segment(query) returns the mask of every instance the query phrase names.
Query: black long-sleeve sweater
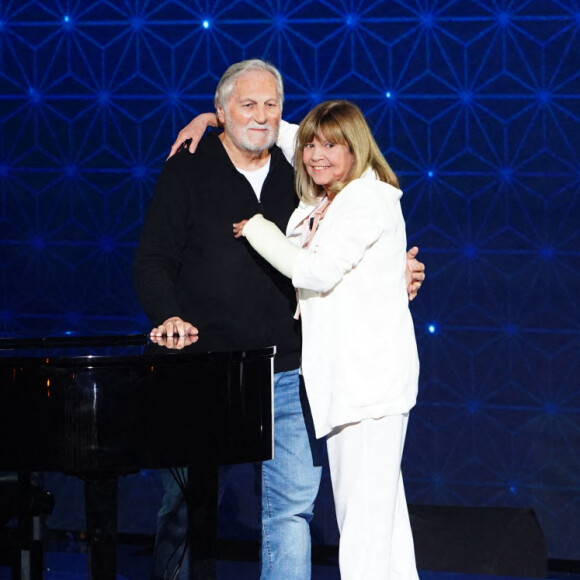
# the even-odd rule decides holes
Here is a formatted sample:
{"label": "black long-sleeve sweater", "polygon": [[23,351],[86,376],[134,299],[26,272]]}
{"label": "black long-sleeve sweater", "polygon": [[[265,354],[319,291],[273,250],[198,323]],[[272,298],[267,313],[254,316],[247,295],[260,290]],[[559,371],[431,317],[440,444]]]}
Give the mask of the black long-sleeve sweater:
{"label": "black long-sleeve sweater", "polygon": [[293,319],[296,302],[295,292],[289,280],[277,272],[256,253],[243,238],[234,238],[231,225],[260,212],[284,231],[290,215],[297,205],[292,168],[277,147],[272,147],[270,167],[259,201],[247,179],[236,170],[216,133],[209,133],[199,144],[195,155],[183,151],[166,161],[157,184],[142,232],[134,268],[135,284],[140,301],[154,327],[171,317],[178,316],[198,327],[201,339],[204,333],[225,337],[233,344],[256,346],[276,345],[275,372],[298,368],[300,352],[299,324]]}

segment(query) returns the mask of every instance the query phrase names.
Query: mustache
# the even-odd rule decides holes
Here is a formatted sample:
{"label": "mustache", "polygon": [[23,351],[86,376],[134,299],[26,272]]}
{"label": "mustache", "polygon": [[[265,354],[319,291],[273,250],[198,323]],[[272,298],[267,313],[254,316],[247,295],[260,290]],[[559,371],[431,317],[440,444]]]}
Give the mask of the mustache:
{"label": "mustache", "polygon": [[246,130],[258,129],[263,130],[265,129],[271,132],[275,129],[268,123],[261,124],[256,122],[251,122],[250,124],[246,126]]}

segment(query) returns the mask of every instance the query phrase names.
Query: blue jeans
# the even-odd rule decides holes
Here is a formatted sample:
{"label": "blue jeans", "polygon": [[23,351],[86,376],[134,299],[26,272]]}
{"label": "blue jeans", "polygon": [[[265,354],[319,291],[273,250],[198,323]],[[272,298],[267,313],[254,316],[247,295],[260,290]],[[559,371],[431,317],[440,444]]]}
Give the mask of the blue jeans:
{"label": "blue jeans", "polygon": [[[309,524],[313,516],[314,502],[319,488],[322,466],[323,440],[315,440],[303,383],[297,370],[274,374],[274,459],[262,463],[262,565],[261,580],[309,580],[311,576],[311,545]],[[152,580],[187,580],[189,576],[188,555],[186,550],[187,508],[179,483],[167,472],[164,476],[164,498],[158,517],[153,562]],[[222,497],[227,481],[228,468],[221,468],[218,500]],[[182,470],[176,474],[181,481],[185,474]]]}
{"label": "blue jeans", "polygon": [[157,517],[157,531],[155,541],[151,580],[160,580],[173,579],[186,580],[189,576],[187,541],[188,517],[186,501],[182,491],[186,483],[187,471],[183,468],[177,468],[173,474],[167,470],[162,473],[162,479],[164,494],[161,507]]}
{"label": "blue jeans", "polygon": [[297,370],[275,374],[274,379],[274,459],[262,463],[262,565],[261,580],[309,580],[311,576],[311,544],[309,524],[313,516],[313,509],[321,478],[323,440],[315,440],[310,414],[303,383]]}

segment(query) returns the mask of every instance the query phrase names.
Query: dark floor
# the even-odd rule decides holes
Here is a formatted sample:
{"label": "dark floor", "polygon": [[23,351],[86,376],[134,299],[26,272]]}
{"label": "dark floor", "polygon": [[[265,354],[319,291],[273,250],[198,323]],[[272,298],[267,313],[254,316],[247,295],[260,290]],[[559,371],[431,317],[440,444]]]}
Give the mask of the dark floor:
{"label": "dark floor", "polygon": [[[78,541],[50,541],[49,550],[45,555],[45,569],[44,580],[83,580],[87,578],[87,556],[84,544]],[[119,545],[118,572],[117,580],[145,580],[149,578],[151,562],[151,550],[147,545]],[[226,550],[228,559],[218,561],[218,580],[257,580],[259,576],[259,564],[255,559],[253,550],[246,554],[247,558],[232,560],[232,548]],[[533,580],[520,576],[492,576],[480,574],[433,571],[419,571],[420,580]],[[313,555],[316,563],[313,565],[312,580],[340,580],[334,552],[326,553],[316,550]],[[580,580],[580,571],[575,565],[571,569],[549,570],[547,577],[554,580]],[[0,566],[0,580],[11,580],[10,569]]]}

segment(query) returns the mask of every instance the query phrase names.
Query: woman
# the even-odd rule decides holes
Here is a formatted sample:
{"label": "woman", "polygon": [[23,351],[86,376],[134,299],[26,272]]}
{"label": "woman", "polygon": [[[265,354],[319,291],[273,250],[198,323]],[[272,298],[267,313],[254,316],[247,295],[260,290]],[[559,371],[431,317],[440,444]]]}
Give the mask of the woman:
{"label": "woman", "polygon": [[341,535],[339,562],[342,579],[380,580],[392,577],[417,579],[413,543],[400,468],[409,410],[416,404],[419,363],[405,284],[406,238],[397,179],[375,142],[359,108],[347,101],[329,101],[316,106],[301,123],[296,136],[295,164],[297,189],[301,202],[288,223],[287,236],[260,215],[234,225],[235,237],[243,236],[271,264],[292,279],[298,293],[303,332],[302,367],[317,437],[326,436],[337,518]]}

